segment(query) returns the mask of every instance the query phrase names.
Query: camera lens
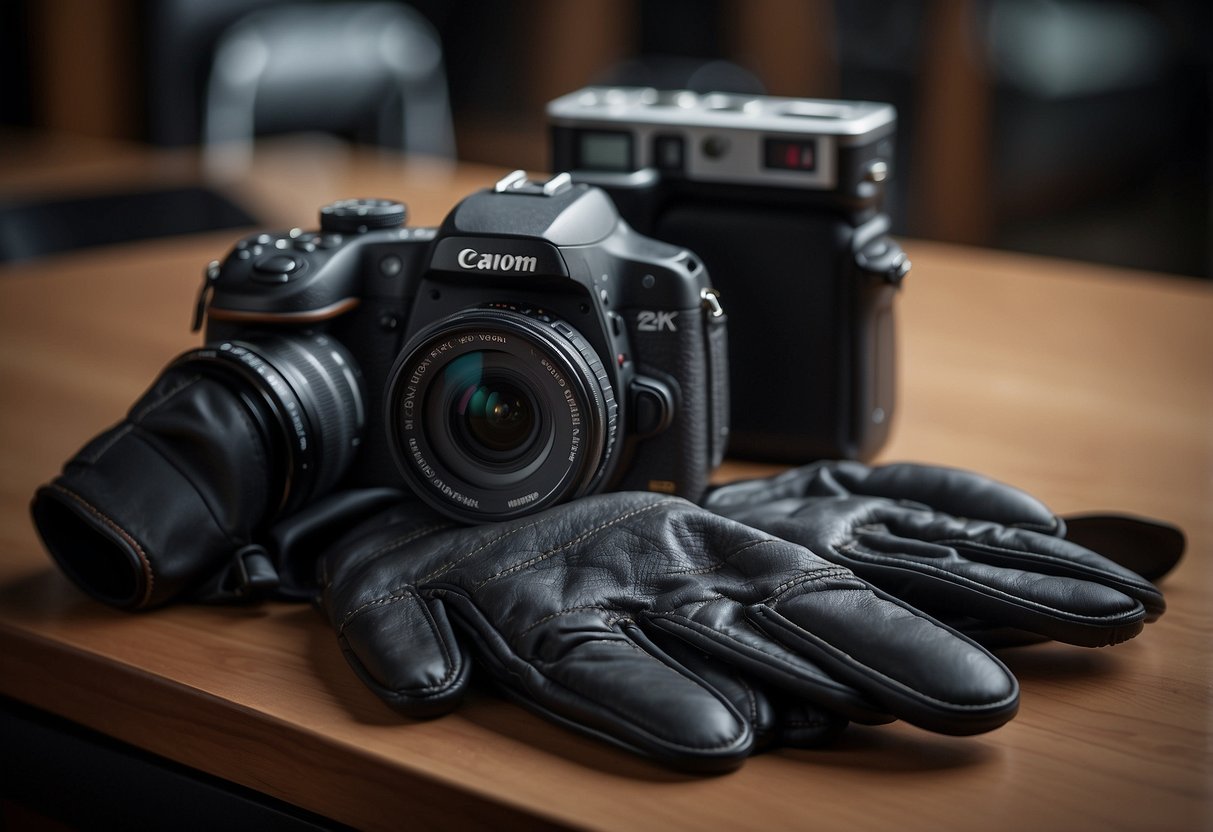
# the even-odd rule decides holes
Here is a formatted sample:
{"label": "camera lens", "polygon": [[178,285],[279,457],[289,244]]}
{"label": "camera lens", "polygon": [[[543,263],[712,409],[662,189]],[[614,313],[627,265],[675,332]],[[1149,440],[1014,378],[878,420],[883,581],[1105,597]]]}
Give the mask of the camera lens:
{"label": "camera lens", "polygon": [[509,519],[588,492],[602,479],[614,448],[616,419],[615,397],[599,357],[578,332],[562,321],[534,311],[497,307],[462,311],[427,328],[406,346],[389,377],[387,395],[389,438],[401,474],[421,497],[451,516],[475,522]]}
{"label": "camera lens", "polygon": [[533,398],[526,390],[507,378],[484,378],[482,368],[485,356],[479,352],[466,355],[453,362],[444,372],[444,382],[449,383],[455,393],[448,415],[467,452],[489,462],[504,462],[522,455],[535,440],[539,423]]}
{"label": "camera lens", "polygon": [[360,443],[365,413],[359,370],[343,345],[323,334],[258,334],[243,340],[219,341],[184,354],[173,364],[220,378],[243,403],[266,442],[267,459],[263,460],[279,514],[290,512],[331,489],[347,469]]}

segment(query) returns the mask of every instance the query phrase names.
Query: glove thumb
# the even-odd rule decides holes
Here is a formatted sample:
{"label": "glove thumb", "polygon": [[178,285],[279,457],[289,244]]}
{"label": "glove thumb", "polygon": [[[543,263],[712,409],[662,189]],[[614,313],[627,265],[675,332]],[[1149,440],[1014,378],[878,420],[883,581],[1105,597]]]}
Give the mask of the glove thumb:
{"label": "glove thumb", "polygon": [[342,651],[351,667],[364,683],[393,708],[413,717],[436,716],[453,710],[459,703],[468,685],[471,667],[454,635],[441,602],[421,598],[413,587],[406,587],[392,595],[358,608],[334,624]]}
{"label": "glove thumb", "polygon": [[424,512],[406,503],[371,520],[331,547],[322,560],[320,606],[337,635],[341,649],[352,669],[372,691],[394,708],[411,717],[435,716],[455,709],[469,685],[471,665],[454,634],[441,600],[423,596],[391,567],[389,555],[397,546],[426,536],[441,528]]}

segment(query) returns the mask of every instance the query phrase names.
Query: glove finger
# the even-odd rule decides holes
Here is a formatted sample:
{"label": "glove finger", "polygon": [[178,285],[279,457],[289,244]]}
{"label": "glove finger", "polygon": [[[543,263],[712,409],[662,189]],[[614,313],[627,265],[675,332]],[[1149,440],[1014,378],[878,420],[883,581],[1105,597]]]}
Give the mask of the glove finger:
{"label": "glove finger", "polygon": [[[1165,609],[1165,601],[1158,589],[1137,574],[1096,553],[1061,538],[1019,529],[898,508],[879,512],[881,521],[859,528],[854,542],[844,547],[856,570],[905,601],[1007,624],[1070,643],[1100,646],[1125,640],[1140,632],[1142,621],[1157,619]],[[961,603],[960,609],[937,605]]]}
{"label": "glove finger", "polygon": [[836,738],[849,722],[844,717],[810,703],[791,698],[777,689],[751,678],[677,637],[656,630],[648,634],[663,652],[728,699],[737,711],[749,722],[756,751],[779,747],[811,748],[824,745]]}
{"label": "glove finger", "polygon": [[1087,549],[1097,552],[1150,581],[1156,581],[1170,572],[1182,558],[1186,543],[1184,533],[1177,526],[1154,519],[1118,514],[1084,514],[1065,517],[1066,539]]}
{"label": "glove finger", "polygon": [[646,623],[650,627],[678,637],[736,669],[788,695],[814,703],[854,721],[865,724],[883,724],[892,720],[888,713],[855,687],[836,678],[816,663],[753,625],[742,606],[729,598],[720,598],[648,617]]}
{"label": "glove finger", "polygon": [[1166,606],[1160,592],[1141,577],[1100,556],[1057,537],[983,521],[964,520],[889,500],[860,497],[805,499],[792,506],[772,504],[778,515],[752,518],[757,527],[804,546],[831,561],[848,567],[862,578],[908,604],[942,618],[966,616],[998,626],[1026,630],[1048,638],[1091,647],[1117,643],[1138,634],[1148,613],[1156,618]]}
{"label": "glove finger", "polygon": [[857,462],[843,461],[809,465],[766,479],[727,484],[714,489],[704,500],[704,507],[747,523],[743,511],[756,510],[764,517],[771,518],[771,502],[786,501],[789,507],[806,498],[863,495],[921,504],[942,513],[984,520],[1051,533],[1061,528],[1058,520],[1043,503],[1021,490],[978,474],[960,469],[910,463],[870,467]]}
{"label": "glove finger", "polygon": [[464,595],[451,595],[449,602],[463,632],[476,642],[479,658],[503,689],[519,703],[562,725],[685,770],[702,772],[725,771],[735,768],[751,752],[754,740],[748,723],[726,697],[661,651],[633,624],[602,608],[577,608],[549,615],[524,630],[510,644]]}
{"label": "glove finger", "polygon": [[942,616],[938,619],[945,625],[954,629],[987,649],[992,651],[1047,642],[1049,639],[1041,635],[964,616]]}
{"label": "glove finger", "polygon": [[921,612],[857,581],[817,580],[809,577],[746,610],[756,624],[775,638],[816,662],[834,677],[857,688],[892,715],[929,730],[958,736],[979,733],[998,727],[1014,716],[1018,706],[1018,683],[1005,665],[983,648]]}
{"label": "glove finger", "polygon": [[471,667],[452,631],[443,606],[440,602],[421,598],[413,587],[406,587],[369,600],[332,622],[347,661],[361,680],[385,702],[409,716],[426,717],[448,712],[456,706],[467,689]]}

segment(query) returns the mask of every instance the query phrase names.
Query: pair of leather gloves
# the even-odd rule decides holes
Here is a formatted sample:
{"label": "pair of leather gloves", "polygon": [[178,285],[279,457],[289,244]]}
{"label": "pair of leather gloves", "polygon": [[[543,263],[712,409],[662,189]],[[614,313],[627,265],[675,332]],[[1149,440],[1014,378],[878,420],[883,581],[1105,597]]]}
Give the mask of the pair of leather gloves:
{"label": "pair of leather gloves", "polygon": [[464,694],[474,660],[517,700],[560,723],[687,770],[734,768],[754,749],[773,744],[804,746],[824,743],[848,722],[877,723],[898,719],[947,734],[972,734],[996,728],[1016,714],[1019,688],[1009,670],[984,647],[1049,639],[1096,647],[1129,639],[1165,609],[1162,596],[1150,582],[1176,562],[1185,544],[1179,530],[1150,521],[1099,516],[1061,521],[1035,498],[968,472],[912,464],[872,468],[853,462],[815,464],[773,478],[723,486],[710,492],[702,504],[650,493],[612,493],[585,498],[515,521],[488,526],[460,527],[394,491],[298,496],[308,509],[292,514],[273,440],[227,381],[177,362],[162,375],[122,422],[87,444],[33,500],[32,517],[49,551],[69,577],[99,600],[126,609],[144,609],[182,599],[220,601],[272,593],[282,597],[312,597],[314,551],[362,521],[321,558],[320,599],[353,669],[379,696],[408,715],[429,716],[452,710]]}
{"label": "pair of leather gloves", "polygon": [[472,662],[478,663],[510,697],[558,723],[688,771],[732,769],[754,750],[773,745],[810,746],[827,742],[850,721],[874,725],[898,719],[947,735],[977,734],[998,727],[1016,714],[1019,693],[1016,678],[986,647],[1052,640],[1093,647],[1124,642],[1164,612],[1164,599],[1150,580],[1171,569],[1185,545],[1178,528],[1137,518],[1098,515],[1064,521],[1026,493],[967,471],[908,464],[871,468],[855,462],[818,463],[771,478],[716,487],[701,505],[652,493],[614,493],[585,498],[516,521],[464,528],[410,501],[398,503],[343,537],[321,560],[321,604],[355,673],[385,702],[410,716],[433,716],[455,709],[468,686]]}

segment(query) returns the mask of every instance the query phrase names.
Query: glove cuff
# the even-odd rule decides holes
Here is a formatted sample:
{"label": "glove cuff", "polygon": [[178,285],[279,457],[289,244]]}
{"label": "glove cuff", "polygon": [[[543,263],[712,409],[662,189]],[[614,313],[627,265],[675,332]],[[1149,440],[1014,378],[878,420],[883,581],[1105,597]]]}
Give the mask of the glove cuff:
{"label": "glove cuff", "polygon": [[[273,489],[268,443],[242,401],[219,382],[191,373],[170,371],[163,374],[133,408],[128,418],[90,442],[66,464],[60,477],[36,491],[31,508],[34,524],[53,559],[74,582],[96,599],[123,609],[140,609],[158,605],[199,587],[235,556],[243,559],[254,532],[268,517]],[[265,576],[241,561],[233,572],[264,583]],[[243,587],[237,587],[226,596],[237,597]]]}
{"label": "glove cuff", "polygon": [[219,525],[191,481],[138,434],[126,429],[103,458],[90,465],[70,465],[65,474],[37,490],[31,506],[32,519],[46,548],[63,572],[90,596],[113,606],[134,610],[162,605],[202,580],[238,548]]}

